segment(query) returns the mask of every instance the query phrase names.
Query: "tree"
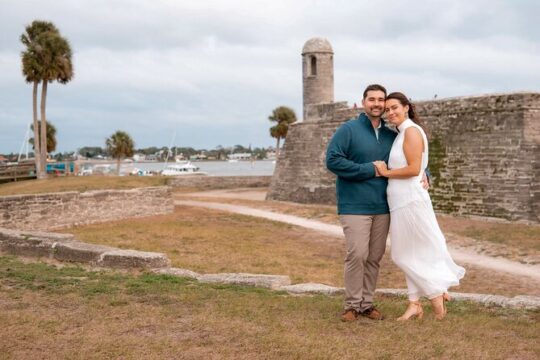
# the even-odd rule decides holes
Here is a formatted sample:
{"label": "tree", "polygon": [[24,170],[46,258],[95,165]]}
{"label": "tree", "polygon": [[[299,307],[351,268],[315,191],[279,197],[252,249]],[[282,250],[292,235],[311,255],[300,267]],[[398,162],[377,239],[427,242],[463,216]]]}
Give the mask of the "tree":
{"label": "tree", "polygon": [[[42,79],[42,74],[43,70],[38,55],[38,45],[37,40],[41,34],[48,32],[58,32],[53,23],[42,21],[34,21],[33,23],[25,28],[25,33],[22,34],[20,40],[26,46],[26,50],[21,53],[22,67],[22,72],[26,82],[33,84],[32,100],[33,108],[33,129],[39,129],[37,111],[37,104],[38,86]],[[43,175],[41,168],[41,158],[38,145],[35,149],[34,155],[36,167],[36,171],[38,175]],[[34,137],[39,143],[39,132],[34,132]]]}
{"label": "tree", "polygon": [[39,165],[38,179],[46,177],[47,139],[46,135],[47,131],[46,108],[47,86],[49,82],[57,81],[63,84],[65,84],[71,80],[73,76],[72,53],[69,42],[61,36],[57,28],[51,22],[37,21],[26,27],[26,33],[21,36],[21,42],[26,46],[26,50],[22,52],[23,74],[28,82],[34,82],[34,128],[38,128],[37,123],[37,86],[41,81],[42,85],[40,109],[42,126],[38,127],[40,131],[39,136],[34,136],[37,141],[38,139],[40,144]]}
{"label": "tree", "polygon": [[280,140],[285,138],[288,132],[289,125],[293,123],[297,120],[295,112],[291,108],[284,106],[280,106],[273,110],[272,115],[268,117],[269,120],[278,123],[270,128],[270,135],[277,139],[276,152],[276,158],[280,157],[279,156],[280,144]]}
{"label": "tree", "polygon": [[102,147],[96,147],[86,146],[79,149],[78,148],[78,153],[82,156],[86,157],[87,158],[92,158],[98,155],[104,155],[105,153],[104,149],[100,148]]}
{"label": "tree", "polygon": [[117,131],[106,139],[106,145],[108,153],[114,158],[117,159],[117,175],[121,174],[120,173],[120,165],[121,159],[128,157],[132,157],[134,153],[134,143],[130,135],[125,132],[121,131]]}
{"label": "tree", "polygon": [[[49,122],[47,126],[46,133],[47,153],[50,153],[55,151],[57,146],[56,133],[57,132],[56,128],[53,124]],[[35,153],[36,153],[40,150],[36,149],[35,143],[35,139],[30,137],[29,142],[33,147]],[[38,133],[39,135],[40,131],[41,121],[38,121],[38,128],[37,132],[33,130],[35,129],[33,123],[31,126],[31,130],[35,132],[33,133]],[[38,141],[38,145],[40,145],[39,143]]]}

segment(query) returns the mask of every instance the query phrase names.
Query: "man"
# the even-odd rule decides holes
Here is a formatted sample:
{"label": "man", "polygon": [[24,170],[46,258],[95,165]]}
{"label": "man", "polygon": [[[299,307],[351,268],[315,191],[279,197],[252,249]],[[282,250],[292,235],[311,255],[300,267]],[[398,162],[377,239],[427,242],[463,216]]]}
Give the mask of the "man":
{"label": "man", "polygon": [[372,305],[379,269],[379,263],[384,254],[390,221],[389,209],[386,196],[387,179],[379,175],[374,165],[377,160],[388,162],[389,155],[396,133],[385,126],[385,122],[381,118],[385,108],[386,89],[382,85],[374,84],[369,86],[364,90],[362,103],[364,110],[357,119],[350,120],[339,127],[328,145],[326,157],[327,168],[336,175],[337,207],[346,240],[346,253],[344,270],[345,286],[345,301],[342,321],[354,321],[361,315],[374,320],[382,320],[384,315]]}

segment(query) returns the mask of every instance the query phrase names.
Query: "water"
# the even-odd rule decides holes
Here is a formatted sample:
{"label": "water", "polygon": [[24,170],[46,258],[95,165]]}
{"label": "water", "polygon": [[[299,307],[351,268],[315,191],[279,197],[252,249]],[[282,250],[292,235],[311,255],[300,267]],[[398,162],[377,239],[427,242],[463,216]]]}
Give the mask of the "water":
{"label": "water", "polygon": [[[253,161],[255,162],[245,161],[232,162],[222,161],[203,161],[199,162],[191,162],[195,165],[201,169],[199,170],[207,173],[212,176],[272,176],[275,166],[274,161]],[[135,163],[127,165],[130,167],[132,166],[138,169],[148,171],[160,171],[164,169],[166,165],[165,163],[149,162],[151,163]],[[122,169],[128,164],[122,164]],[[169,165],[175,163],[169,162]]]}

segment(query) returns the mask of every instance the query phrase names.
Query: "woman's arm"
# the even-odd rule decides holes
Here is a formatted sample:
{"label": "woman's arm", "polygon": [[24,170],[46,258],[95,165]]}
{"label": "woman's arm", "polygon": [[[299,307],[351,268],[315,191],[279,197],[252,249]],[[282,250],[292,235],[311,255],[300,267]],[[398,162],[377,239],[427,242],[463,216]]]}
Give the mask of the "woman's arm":
{"label": "woman's arm", "polygon": [[405,135],[403,147],[404,152],[408,165],[402,168],[389,170],[384,162],[377,162],[376,165],[379,172],[383,177],[394,178],[401,179],[413,177],[419,175],[421,171],[422,153],[424,149],[423,138],[419,130],[414,127],[410,127],[405,130]]}

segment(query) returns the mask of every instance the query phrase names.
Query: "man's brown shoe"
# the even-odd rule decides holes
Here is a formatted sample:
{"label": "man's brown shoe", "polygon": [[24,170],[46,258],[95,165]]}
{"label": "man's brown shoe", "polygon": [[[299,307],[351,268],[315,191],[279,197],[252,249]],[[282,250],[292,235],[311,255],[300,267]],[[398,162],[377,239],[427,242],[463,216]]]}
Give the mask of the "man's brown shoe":
{"label": "man's brown shoe", "polygon": [[375,320],[382,320],[385,318],[384,317],[381,312],[374,307],[372,307],[362,312],[359,314],[370,319]]}
{"label": "man's brown shoe", "polygon": [[357,320],[359,316],[359,312],[354,309],[347,309],[341,316],[341,320],[344,322],[349,322]]}

